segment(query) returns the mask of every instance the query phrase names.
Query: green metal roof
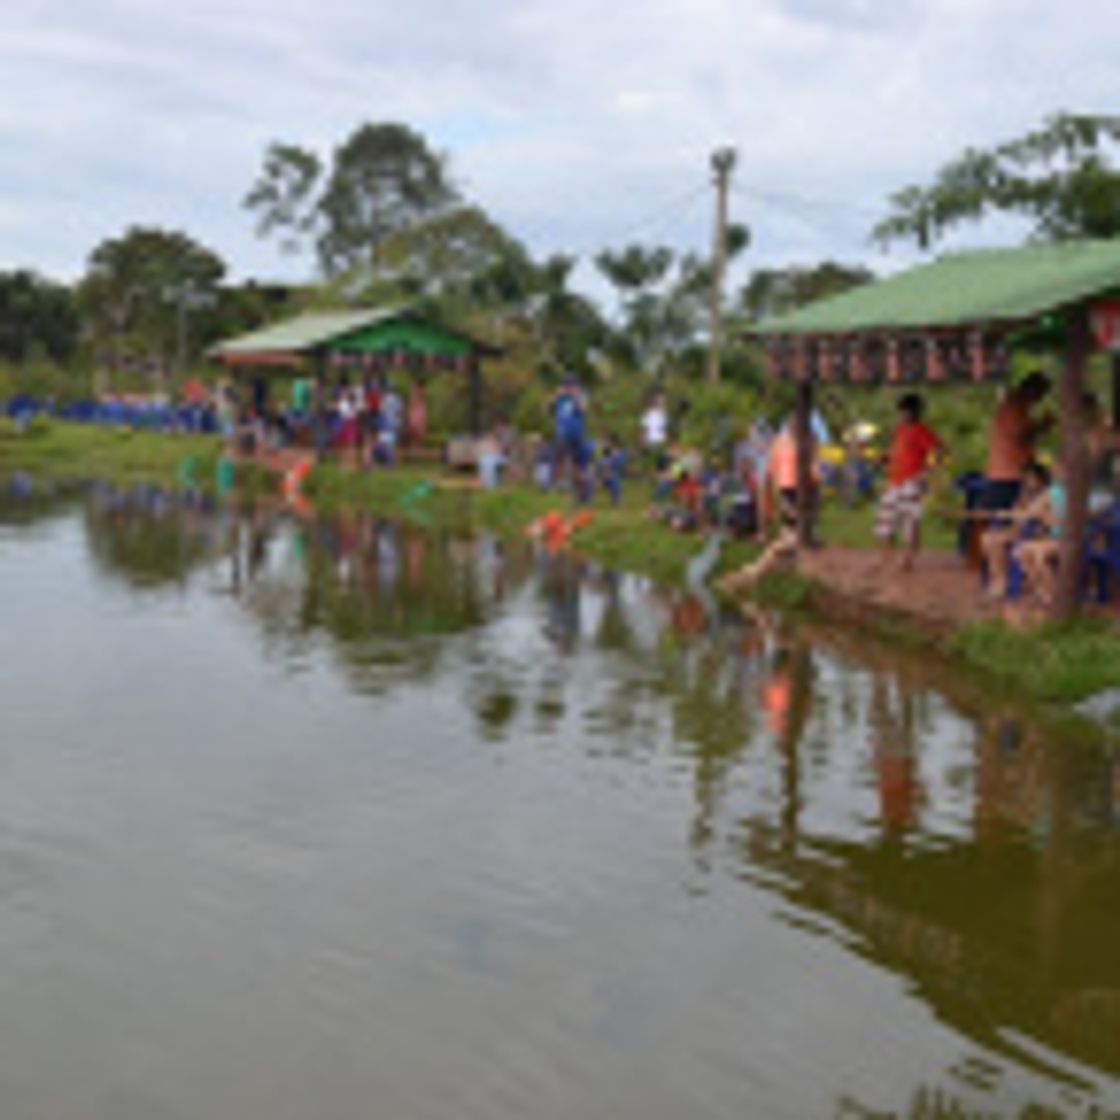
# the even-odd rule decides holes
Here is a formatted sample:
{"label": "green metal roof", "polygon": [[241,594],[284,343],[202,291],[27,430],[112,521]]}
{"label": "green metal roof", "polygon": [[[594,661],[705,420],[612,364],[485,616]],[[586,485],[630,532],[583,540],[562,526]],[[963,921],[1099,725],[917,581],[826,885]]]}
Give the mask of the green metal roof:
{"label": "green metal roof", "polygon": [[1120,239],[1033,245],[1011,249],[955,252],[891,278],[878,281],[761,322],[748,333],[759,335],[838,334],[974,325],[1019,323],[1120,289]]}
{"label": "green metal roof", "polygon": [[405,313],[398,309],[324,312],[303,314],[217,344],[209,353],[218,358],[255,354],[304,354],[339,338],[372,325],[399,318]]}

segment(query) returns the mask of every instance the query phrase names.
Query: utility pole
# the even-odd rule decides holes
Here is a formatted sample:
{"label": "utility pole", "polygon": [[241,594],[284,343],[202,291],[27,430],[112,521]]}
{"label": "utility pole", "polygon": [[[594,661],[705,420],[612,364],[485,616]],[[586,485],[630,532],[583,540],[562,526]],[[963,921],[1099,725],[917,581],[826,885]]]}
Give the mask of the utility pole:
{"label": "utility pole", "polygon": [[731,175],[737,160],[737,153],[733,147],[725,147],[717,150],[710,156],[716,190],[716,205],[709,317],[709,330],[710,340],[707,367],[707,380],[709,384],[718,383],[720,375],[722,294],[727,251],[728,193]]}

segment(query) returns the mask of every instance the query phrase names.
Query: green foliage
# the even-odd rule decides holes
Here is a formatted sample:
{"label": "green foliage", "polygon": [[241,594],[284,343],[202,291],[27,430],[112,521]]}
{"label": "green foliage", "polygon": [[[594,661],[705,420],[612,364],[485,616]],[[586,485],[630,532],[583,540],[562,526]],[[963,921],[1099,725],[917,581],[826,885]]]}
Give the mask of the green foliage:
{"label": "green foliage", "polygon": [[910,186],[891,196],[892,211],[872,232],[878,241],[915,240],[923,249],[942,236],[948,229],[965,221],[977,221],[995,211],[1021,215],[1033,221],[1035,237],[1050,240],[1120,236],[1120,174],[1111,167],[1110,158],[1120,137],[1120,117],[1061,114],[1049,119],[1040,129],[989,150],[969,149],[944,167],[930,186]]}
{"label": "green foliage", "polygon": [[962,627],[953,640],[953,650],[977,668],[1004,680],[1026,693],[1043,700],[1074,702],[1106,689],[1120,686],[1120,648],[1113,625],[1104,621],[1086,620],[1071,624],[1048,624],[1026,631],[1014,630],[999,622],[979,622]]}
{"label": "green foliage", "polygon": [[311,231],[315,222],[314,191],[322,172],[322,165],[318,156],[295,145],[273,141],[266,151],[262,169],[256,182],[242,202],[245,207],[257,213],[256,233],[262,237],[278,234],[282,251],[295,253],[301,246],[303,237]]}
{"label": "green foliage", "polygon": [[838,294],[874,280],[874,276],[868,268],[829,261],[825,261],[817,265],[803,267],[795,266],[778,269],[763,268],[755,270],[739,295],[739,306],[751,322],[788,312],[809,303]]}
{"label": "green foliage", "polygon": [[337,277],[327,288],[333,306],[341,302],[365,305],[409,305],[440,318],[455,318],[481,308],[491,310],[525,304],[537,279],[526,249],[478,207],[463,205],[417,221],[388,235],[380,249],[376,268],[365,261]]}
{"label": "green foliage", "polygon": [[55,283],[26,270],[0,272],[0,360],[22,363],[36,351],[43,352],[56,362],[64,362],[73,356],[78,344],[79,321],[77,304],[73,291],[67,286]]}
{"label": "green foliage", "polygon": [[172,362],[181,369],[189,360],[187,325],[192,310],[215,301],[226,266],[221,257],[183,232],[132,226],[123,236],[102,241],[92,252],[78,293],[86,327],[96,358],[113,369],[142,368],[163,376]]}
{"label": "green foliage", "polygon": [[711,281],[711,264],[691,253],[677,259],[671,249],[663,247],[647,248],[633,243],[619,251],[604,250],[595,257],[595,265],[617,292],[619,311],[616,327],[610,346],[611,355],[619,365],[660,377],[674,360],[679,361],[695,344],[705,318]]}
{"label": "green foliage", "polygon": [[677,412],[680,417],[679,436],[688,445],[725,457],[729,456],[734,443],[744,435],[752,420],[760,414],[760,404],[757,394],[751,389],[724,382],[716,385],[702,384],[691,386],[686,394],[678,401]]}
{"label": "green foliage", "polygon": [[284,248],[297,249],[307,237],[312,238],[323,272],[332,277],[357,267],[370,266],[379,271],[387,241],[396,235],[441,213],[458,198],[442,157],[431,150],[423,136],[402,123],[363,123],[334,151],[328,168],[314,152],[276,141],[268,147],[258,179],[245,198],[244,205],[257,214],[257,232],[263,236],[280,234]]}

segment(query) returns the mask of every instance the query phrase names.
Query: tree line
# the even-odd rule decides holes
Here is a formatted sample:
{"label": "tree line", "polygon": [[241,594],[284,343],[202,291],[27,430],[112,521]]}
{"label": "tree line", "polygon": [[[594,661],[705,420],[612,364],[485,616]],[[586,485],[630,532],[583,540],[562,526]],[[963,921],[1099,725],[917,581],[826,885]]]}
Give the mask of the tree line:
{"label": "tree line", "polygon": [[[270,144],[243,202],[260,236],[314,260],[317,280],[302,286],[227,282],[228,265],[219,252],[182,231],[136,226],[95,246],[76,285],[64,285],[27,270],[0,271],[0,360],[13,363],[75,364],[162,381],[197,364],[207,345],[299,309],[330,306],[407,305],[485,334],[513,349],[546,380],[568,369],[590,376],[607,369],[650,376],[700,375],[712,263],[703,255],[639,242],[601,249],[591,262],[614,297],[609,311],[571,286],[576,256],[557,252],[539,259],[456,184],[448,158],[407,124],[363,123],[327,155],[284,140]],[[927,248],[954,228],[998,212],[1023,216],[1033,239],[1120,236],[1120,174],[1112,166],[1120,138],[1120,117],[1060,114],[1024,136],[985,150],[971,148],[942,168],[929,183],[896,191],[869,238],[884,244],[902,240]],[[758,320],[873,279],[866,266],[825,261],[811,266],[757,269],[727,301],[732,323]],[[730,345],[725,371],[732,380],[751,378],[753,366],[745,347]],[[748,246],[750,231],[734,225],[727,246],[733,258]]]}

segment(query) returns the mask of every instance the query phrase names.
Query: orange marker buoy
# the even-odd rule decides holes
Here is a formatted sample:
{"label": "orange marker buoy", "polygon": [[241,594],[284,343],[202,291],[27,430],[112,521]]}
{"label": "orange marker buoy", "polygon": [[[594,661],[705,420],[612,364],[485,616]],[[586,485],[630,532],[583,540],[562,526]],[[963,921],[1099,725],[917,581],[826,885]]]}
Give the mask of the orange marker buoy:
{"label": "orange marker buoy", "polygon": [[307,458],[297,463],[283,476],[282,485],[282,493],[286,499],[291,500],[301,496],[301,486],[312,469],[312,462]]}

